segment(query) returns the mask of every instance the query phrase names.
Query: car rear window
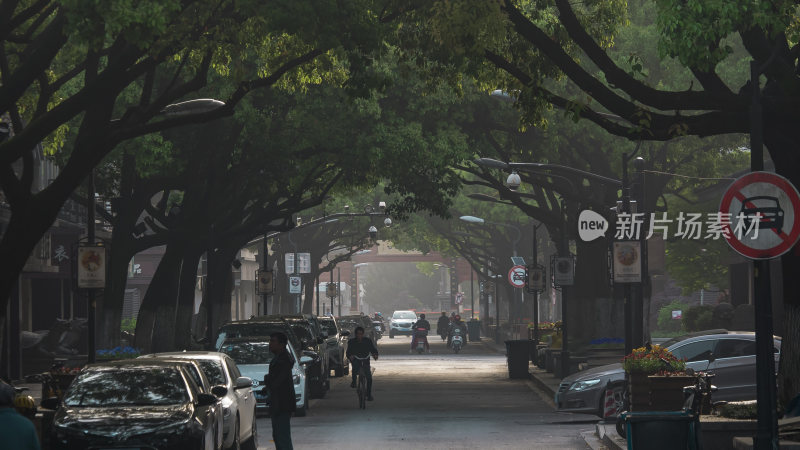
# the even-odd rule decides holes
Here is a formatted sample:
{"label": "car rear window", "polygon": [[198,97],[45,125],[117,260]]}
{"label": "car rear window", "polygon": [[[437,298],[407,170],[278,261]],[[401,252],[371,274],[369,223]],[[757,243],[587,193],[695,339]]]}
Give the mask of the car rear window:
{"label": "car rear window", "polygon": [[187,387],[178,369],[169,367],[135,367],[92,370],[81,373],[72,384],[63,401],[65,406],[139,406],[180,404],[188,401]]}
{"label": "car rear window", "polygon": [[393,316],[391,317],[394,319],[416,320],[416,315],[414,312],[408,311],[404,311],[406,312],[394,312]]}

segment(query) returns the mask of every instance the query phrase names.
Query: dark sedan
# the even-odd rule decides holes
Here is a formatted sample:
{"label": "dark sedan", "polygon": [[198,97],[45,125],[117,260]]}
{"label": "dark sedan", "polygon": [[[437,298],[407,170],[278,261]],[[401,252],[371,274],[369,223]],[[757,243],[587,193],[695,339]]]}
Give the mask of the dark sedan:
{"label": "dark sedan", "polygon": [[79,374],[66,393],[54,417],[51,442],[54,449],[72,449],[125,448],[215,450],[219,443],[218,426],[215,408],[219,400],[213,395],[201,392],[186,365],[178,362],[149,359],[90,364]]}

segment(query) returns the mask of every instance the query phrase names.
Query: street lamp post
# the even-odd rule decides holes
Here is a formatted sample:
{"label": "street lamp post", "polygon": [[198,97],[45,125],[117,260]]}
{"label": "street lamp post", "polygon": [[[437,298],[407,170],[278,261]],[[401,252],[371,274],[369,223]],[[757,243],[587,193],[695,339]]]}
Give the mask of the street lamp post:
{"label": "street lamp post", "polygon": [[[515,258],[517,255],[517,245],[521,238],[521,231],[517,226],[510,224],[487,221],[478,217],[465,215],[467,216],[461,216],[459,219],[468,223],[481,224],[487,224],[507,227],[516,231],[516,237],[512,244],[512,253]],[[499,327],[499,301],[496,307],[497,311],[497,315],[496,319]],[[509,316],[511,315],[512,305],[509,303]],[[520,291],[520,297],[524,294]],[[509,323],[511,318],[509,317]]]}

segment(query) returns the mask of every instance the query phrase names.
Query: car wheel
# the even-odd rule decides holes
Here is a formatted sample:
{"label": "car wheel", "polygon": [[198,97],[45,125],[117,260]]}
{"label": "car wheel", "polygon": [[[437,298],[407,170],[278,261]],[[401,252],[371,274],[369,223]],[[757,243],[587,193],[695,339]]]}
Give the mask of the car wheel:
{"label": "car wheel", "polygon": [[251,428],[251,435],[249,439],[245,443],[242,447],[248,450],[257,450],[258,443],[257,440],[257,425],[255,417],[255,409],[253,412],[253,418]]}

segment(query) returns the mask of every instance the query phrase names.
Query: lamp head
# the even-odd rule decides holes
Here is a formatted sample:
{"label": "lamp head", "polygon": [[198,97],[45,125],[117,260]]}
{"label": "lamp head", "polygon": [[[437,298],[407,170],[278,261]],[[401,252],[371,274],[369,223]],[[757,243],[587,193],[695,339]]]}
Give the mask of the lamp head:
{"label": "lamp head", "polygon": [[392,222],[391,218],[388,217],[384,219],[384,226],[388,228],[389,227],[391,227],[392,223]]}
{"label": "lamp head", "polygon": [[370,226],[368,230],[368,232],[370,239],[375,240],[377,237],[378,231],[376,227],[374,226]]}
{"label": "lamp head", "polygon": [[513,170],[506,180],[506,184],[508,188],[512,191],[517,191],[521,184],[521,179],[516,170]]}

